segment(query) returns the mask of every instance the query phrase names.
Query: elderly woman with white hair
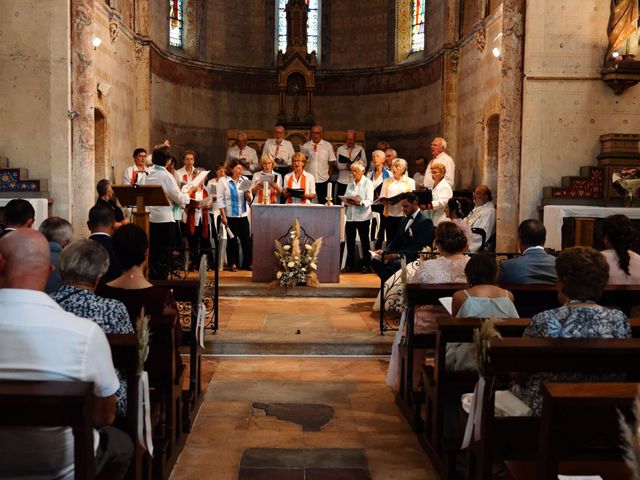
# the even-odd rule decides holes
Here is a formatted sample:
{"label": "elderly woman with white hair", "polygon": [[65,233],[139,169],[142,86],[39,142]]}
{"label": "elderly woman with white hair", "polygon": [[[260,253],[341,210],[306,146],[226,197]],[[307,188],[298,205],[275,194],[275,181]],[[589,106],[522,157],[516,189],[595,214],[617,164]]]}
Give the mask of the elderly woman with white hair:
{"label": "elderly woman with white hair", "polygon": [[432,202],[431,204],[433,213],[432,220],[435,227],[442,221],[446,219],[445,210],[447,206],[448,202],[453,196],[453,192],[451,187],[445,178],[446,170],[445,166],[440,163],[433,163],[431,166],[431,175],[434,185],[432,191]]}
{"label": "elderly woman with white hair", "polygon": [[387,200],[400,194],[415,191],[415,181],[411,178],[405,175],[408,168],[407,161],[401,158],[396,158],[392,164],[392,177],[384,181],[382,187],[380,197],[384,199],[384,208],[382,226],[384,228],[387,244],[396,236],[402,219],[404,215],[402,208],[399,201],[393,203]]}
{"label": "elderly woman with white hair", "polygon": [[345,194],[346,214],[345,213],[346,223],[345,229],[347,252],[346,265],[344,271],[354,271],[356,240],[356,233],[357,231],[362,246],[363,256],[363,262],[362,273],[369,273],[370,253],[369,255],[370,240],[371,205],[373,201],[373,184],[370,179],[364,176],[366,166],[360,161],[355,161],[350,167],[353,179],[347,186]]}
{"label": "elderly woman with white hair", "polygon": [[[379,198],[381,191],[383,182],[392,176],[391,171],[386,168],[385,161],[385,152],[379,149],[372,152],[372,170],[366,175],[372,182],[374,190],[374,201]],[[376,239],[376,249],[381,249],[384,238],[384,231],[382,227],[378,229],[378,235]],[[372,211],[378,213],[382,219],[384,205],[376,203],[377,204],[372,205]]]}
{"label": "elderly woman with white hair", "polygon": [[280,196],[283,191],[283,182],[282,175],[274,170],[275,164],[274,157],[270,154],[266,153],[261,156],[260,163],[262,170],[253,175],[253,185],[251,190],[255,200],[259,204],[264,203],[264,196],[266,192],[264,190],[264,182],[268,181],[268,193],[269,199],[268,203],[272,204],[276,204],[280,203]]}
{"label": "elderly woman with white hair", "polygon": [[[66,311],[94,322],[107,334],[125,334],[134,333],[134,329],[125,305],[118,300],[102,298],[94,293],[100,279],[108,271],[109,261],[109,255],[102,245],[92,240],[84,239],[69,244],[60,254],[59,263],[63,285],[50,296]],[[126,412],[126,405],[127,391],[123,376],[117,371],[120,382],[120,387],[116,393],[116,410],[119,416],[124,416]]]}

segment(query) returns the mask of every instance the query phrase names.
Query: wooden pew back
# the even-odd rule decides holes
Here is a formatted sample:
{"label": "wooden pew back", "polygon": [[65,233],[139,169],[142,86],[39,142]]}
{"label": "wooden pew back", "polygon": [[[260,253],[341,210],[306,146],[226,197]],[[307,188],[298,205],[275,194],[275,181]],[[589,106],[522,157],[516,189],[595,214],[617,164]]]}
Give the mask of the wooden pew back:
{"label": "wooden pew back", "polygon": [[74,452],[75,478],[79,478],[93,480],[96,476],[93,443],[93,382],[67,381],[19,381],[1,380],[0,385],[0,426],[7,427],[52,427],[63,426],[72,428],[74,439]]}
{"label": "wooden pew back", "polygon": [[561,373],[568,372],[586,374],[624,373],[629,375],[629,379],[637,379],[640,374],[640,339],[561,339],[539,338],[495,338],[490,340],[488,358],[485,368],[485,378],[486,386],[481,398],[481,428],[479,441],[471,443],[467,465],[469,479],[474,477],[487,480],[491,478],[493,461],[496,457],[521,459],[536,458],[540,419],[535,417],[495,417],[494,412],[495,390],[500,387],[499,379],[513,372],[519,372],[528,374],[542,372]]}

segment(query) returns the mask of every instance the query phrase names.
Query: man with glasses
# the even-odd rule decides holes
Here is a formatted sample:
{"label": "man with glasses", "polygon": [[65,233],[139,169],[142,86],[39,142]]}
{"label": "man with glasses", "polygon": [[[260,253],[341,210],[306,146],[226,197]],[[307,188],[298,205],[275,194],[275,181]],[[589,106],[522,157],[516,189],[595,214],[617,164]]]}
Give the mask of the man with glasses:
{"label": "man with glasses", "polygon": [[268,139],[265,142],[263,149],[263,154],[269,154],[274,158],[275,164],[275,171],[279,173],[284,177],[290,171],[291,165],[291,158],[295,152],[292,143],[284,138],[286,133],[284,126],[277,125],[274,130],[274,138]]}
{"label": "man with glasses", "polygon": [[147,151],[143,148],[136,148],[133,153],[134,164],[126,169],[123,175],[123,184],[130,185],[144,184],[149,171],[146,166]]}

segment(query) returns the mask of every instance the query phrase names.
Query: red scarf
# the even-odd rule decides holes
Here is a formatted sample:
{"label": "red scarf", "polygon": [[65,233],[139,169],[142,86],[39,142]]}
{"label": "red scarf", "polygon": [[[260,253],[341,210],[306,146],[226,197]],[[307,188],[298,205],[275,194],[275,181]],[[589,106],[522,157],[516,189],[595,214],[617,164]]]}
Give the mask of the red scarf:
{"label": "red scarf", "polygon": [[[306,177],[303,172],[301,175],[300,189],[301,187],[306,193]],[[289,178],[287,188],[290,188],[289,189],[293,188],[293,183],[295,175],[295,173],[293,173]],[[289,204],[293,203],[293,197],[288,197],[286,203],[290,203]],[[300,203],[304,204],[308,201],[304,198],[302,198]]]}
{"label": "red scarf", "polygon": [[[196,206],[190,204],[187,208],[187,221],[189,232],[191,236],[195,235],[196,226],[195,221]],[[202,212],[202,223],[201,236],[205,238],[208,237],[208,211],[204,210]],[[203,200],[208,197],[207,189],[202,190],[203,196]],[[195,199],[195,192],[191,192],[190,198]]]}

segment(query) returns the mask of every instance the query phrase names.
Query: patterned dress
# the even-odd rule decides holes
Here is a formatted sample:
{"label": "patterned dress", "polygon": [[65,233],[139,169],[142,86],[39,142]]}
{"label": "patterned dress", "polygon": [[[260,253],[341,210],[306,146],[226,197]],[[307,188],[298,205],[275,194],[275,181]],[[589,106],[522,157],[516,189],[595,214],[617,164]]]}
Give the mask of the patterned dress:
{"label": "patterned dress", "polygon": [[[631,329],[627,317],[620,311],[599,306],[589,307],[582,307],[565,306],[542,312],[534,316],[524,333],[524,337],[563,338],[631,338]],[[521,384],[515,384],[511,386],[511,391],[524,402],[532,408],[534,415],[540,416],[542,411],[542,400],[541,387],[543,382],[572,382],[609,381],[613,380],[611,375],[593,375],[540,373],[531,375]]]}
{"label": "patterned dress", "polygon": [[[105,334],[128,334],[135,333],[126,308],[122,302],[115,300],[103,298],[87,290],[68,285],[64,285],[50,295],[65,310],[82,318],[91,320],[98,324]],[[123,375],[116,369],[117,376],[120,382],[120,387],[116,393],[116,411],[119,416],[124,417],[126,412],[127,386]]]}

